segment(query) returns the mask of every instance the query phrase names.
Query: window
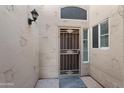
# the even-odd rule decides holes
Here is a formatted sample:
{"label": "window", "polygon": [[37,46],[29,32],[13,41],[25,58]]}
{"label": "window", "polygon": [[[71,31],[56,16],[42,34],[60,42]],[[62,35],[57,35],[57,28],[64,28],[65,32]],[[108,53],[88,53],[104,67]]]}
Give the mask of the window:
{"label": "window", "polygon": [[93,27],[93,33],[92,31],[93,35],[92,33],[93,37],[92,40],[93,38],[93,48],[98,48],[98,47],[102,48],[110,46],[109,45],[109,37],[108,24],[108,20],[105,21]]}
{"label": "window", "polygon": [[93,27],[93,37],[92,35],[93,39],[92,38],[93,41],[93,48],[98,48],[98,25],[97,25]]}
{"label": "window", "polygon": [[87,20],[87,11],[81,8],[77,7],[63,7],[65,8],[61,8],[61,18],[66,19],[74,19],[83,20]]}
{"label": "window", "polygon": [[108,34],[108,20],[100,24],[100,47],[108,47],[108,42],[109,44],[108,39],[109,35]]}
{"label": "window", "polygon": [[83,32],[83,61],[84,63],[88,63],[89,62],[88,57],[89,59],[89,54],[88,50],[89,52],[88,45],[88,29],[84,29]]}

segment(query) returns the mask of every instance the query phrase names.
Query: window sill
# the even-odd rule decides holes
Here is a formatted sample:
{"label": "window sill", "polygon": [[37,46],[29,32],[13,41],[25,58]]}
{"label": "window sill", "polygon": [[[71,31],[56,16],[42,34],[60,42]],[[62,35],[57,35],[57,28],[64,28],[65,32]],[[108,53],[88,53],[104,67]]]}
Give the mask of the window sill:
{"label": "window sill", "polygon": [[88,64],[90,62],[88,61],[83,61],[83,64]]}
{"label": "window sill", "polygon": [[110,49],[110,47],[100,47],[101,50],[106,50]]}

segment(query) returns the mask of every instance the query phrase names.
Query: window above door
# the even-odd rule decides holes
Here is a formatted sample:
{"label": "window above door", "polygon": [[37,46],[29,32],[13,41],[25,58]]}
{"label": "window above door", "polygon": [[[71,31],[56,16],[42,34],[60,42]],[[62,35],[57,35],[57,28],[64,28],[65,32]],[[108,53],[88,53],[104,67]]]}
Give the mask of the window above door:
{"label": "window above door", "polygon": [[67,7],[61,8],[61,18],[64,19],[70,19],[83,20],[87,20],[87,11],[84,9],[77,7],[73,6],[69,6]]}

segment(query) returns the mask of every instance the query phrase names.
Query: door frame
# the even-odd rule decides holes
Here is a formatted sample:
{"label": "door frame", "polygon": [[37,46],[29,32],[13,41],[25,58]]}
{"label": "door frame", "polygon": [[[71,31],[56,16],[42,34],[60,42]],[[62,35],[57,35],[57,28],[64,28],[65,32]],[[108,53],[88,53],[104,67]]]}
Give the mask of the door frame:
{"label": "door frame", "polygon": [[82,56],[81,58],[82,54],[81,51],[82,53],[81,42],[81,27],[77,26],[58,26],[58,76],[61,76],[60,71],[60,29],[63,28],[72,28],[70,29],[74,28],[79,29],[79,47],[80,51],[79,60],[79,76],[81,76],[81,69],[82,65],[81,67],[81,62]]}

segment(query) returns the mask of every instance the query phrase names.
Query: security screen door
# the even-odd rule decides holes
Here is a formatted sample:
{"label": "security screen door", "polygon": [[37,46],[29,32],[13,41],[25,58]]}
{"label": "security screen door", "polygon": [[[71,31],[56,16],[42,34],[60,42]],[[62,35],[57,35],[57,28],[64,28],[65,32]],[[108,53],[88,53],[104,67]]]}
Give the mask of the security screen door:
{"label": "security screen door", "polygon": [[60,75],[66,75],[70,74],[68,75],[73,74],[79,74],[79,61],[80,61],[79,59],[80,55],[79,40],[79,29],[77,28],[71,28],[73,29],[69,28],[70,29],[65,28],[61,28],[60,31]]}

